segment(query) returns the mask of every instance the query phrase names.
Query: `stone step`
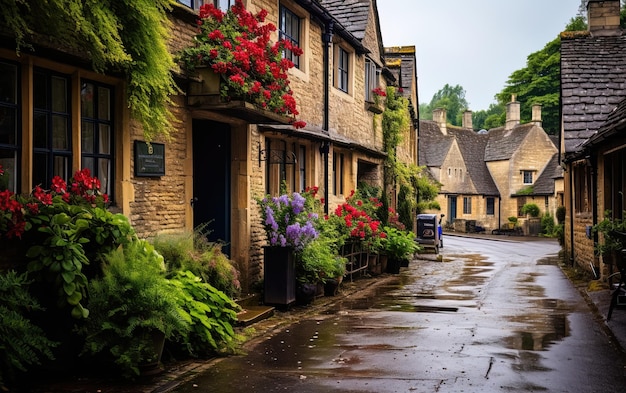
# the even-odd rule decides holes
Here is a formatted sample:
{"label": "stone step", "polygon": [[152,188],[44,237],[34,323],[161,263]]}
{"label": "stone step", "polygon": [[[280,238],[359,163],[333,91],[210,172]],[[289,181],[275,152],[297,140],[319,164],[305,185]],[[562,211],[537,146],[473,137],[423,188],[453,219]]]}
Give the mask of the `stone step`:
{"label": "stone step", "polygon": [[237,322],[239,326],[248,326],[262,320],[266,319],[270,317],[274,314],[274,307],[262,305],[246,305],[242,307],[242,311],[237,314]]}

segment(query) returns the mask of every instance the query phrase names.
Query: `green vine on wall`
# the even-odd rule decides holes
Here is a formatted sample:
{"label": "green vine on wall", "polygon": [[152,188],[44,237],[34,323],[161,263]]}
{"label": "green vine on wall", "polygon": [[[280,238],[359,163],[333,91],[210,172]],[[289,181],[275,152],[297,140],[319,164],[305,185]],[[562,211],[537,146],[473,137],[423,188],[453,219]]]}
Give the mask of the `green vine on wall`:
{"label": "green vine on wall", "polygon": [[126,77],[128,103],[132,117],[142,123],[145,137],[148,141],[159,135],[168,137],[173,117],[169,109],[171,103],[170,96],[177,91],[171,72],[174,64],[173,59],[167,48],[169,29],[167,12],[171,7],[171,0],[123,0],[109,1],[87,0],[50,0],[46,1],[0,0],[0,19],[1,33],[11,35],[15,40],[17,54],[26,49],[35,50],[34,43],[45,42],[52,47],[61,47],[79,53],[90,59],[93,69],[98,72],[122,73]]}

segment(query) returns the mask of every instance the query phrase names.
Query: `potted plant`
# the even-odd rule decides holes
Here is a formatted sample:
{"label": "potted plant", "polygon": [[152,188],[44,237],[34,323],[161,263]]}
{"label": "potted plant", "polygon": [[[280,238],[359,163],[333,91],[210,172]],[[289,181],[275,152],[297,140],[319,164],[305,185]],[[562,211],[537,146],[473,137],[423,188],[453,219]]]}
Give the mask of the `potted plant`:
{"label": "potted plant", "polygon": [[82,354],[92,354],[107,363],[111,363],[117,366],[125,377],[139,376],[142,371],[158,365],[165,340],[176,334],[185,335],[189,327],[184,315],[178,307],[180,294],[165,276],[165,267],[162,258],[146,240],[136,240],[107,254],[101,276],[90,281],[88,287],[89,296],[88,301],[89,317],[79,326],[78,332],[86,338]]}
{"label": "potted plant", "polygon": [[408,262],[413,255],[420,249],[418,244],[415,241],[415,235],[409,231],[403,231],[393,227],[386,227],[383,228],[386,235],[383,242],[385,251],[388,257],[387,268],[387,272],[392,273],[398,273],[404,260]]}
{"label": "potted plant", "polygon": [[518,218],[514,216],[510,216],[509,218],[508,216],[508,229],[513,229],[516,227],[518,220]]}
{"label": "potted plant", "polygon": [[270,37],[277,27],[271,23],[263,24],[268,13],[264,8],[255,15],[247,11],[241,0],[236,0],[234,5],[225,13],[209,2],[200,7],[198,25],[199,31],[194,40],[195,44],[185,48],[178,54],[178,62],[186,70],[191,72],[206,67],[218,76],[220,97],[224,100],[242,99],[259,107],[284,116],[290,116],[295,128],[305,127],[305,122],[294,120],[298,113],[288,77],[288,70],[294,66],[293,62],[281,55],[287,51],[297,56],[302,55],[302,50],[287,40],[282,38],[271,44]]}
{"label": "potted plant", "polygon": [[321,236],[304,247],[302,251],[298,253],[297,260],[296,275],[301,294],[304,295],[313,287],[320,285],[324,288],[324,293],[326,293],[326,284],[328,284],[328,293],[335,293],[345,273],[345,269],[346,259],[337,255],[337,249],[331,238]]}
{"label": "potted plant", "polygon": [[315,201],[316,189],[301,194],[296,192],[275,197],[268,196],[258,201],[261,212],[262,221],[267,237],[268,245],[264,247],[264,303],[283,306],[287,306],[295,301],[296,270],[295,269],[296,257],[295,253],[303,250],[305,246],[318,237],[316,226],[318,216],[315,210]]}
{"label": "potted plant", "polygon": [[[626,221],[622,218],[613,218],[611,211],[606,211],[604,215],[604,219],[593,226],[592,231],[602,234],[602,240],[596,246],[596,252],[604,258],[607,257],[605,263],[611,264],[617,266],[622,260],[620,251],[626,247]],[[622,215],[626,217],[626,210]]]}

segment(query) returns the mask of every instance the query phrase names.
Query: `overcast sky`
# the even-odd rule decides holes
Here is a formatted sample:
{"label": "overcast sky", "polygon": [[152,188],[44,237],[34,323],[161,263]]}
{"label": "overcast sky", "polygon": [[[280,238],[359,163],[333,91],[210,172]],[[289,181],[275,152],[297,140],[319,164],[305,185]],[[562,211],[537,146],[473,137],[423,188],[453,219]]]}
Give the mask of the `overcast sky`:
{"label": "overcast sky", "polygon": [[416,46],[419,103],[429,103],[433,95],[447,83],[452,86],[461,85],[466,91],[466,99],[472,111],[486,110],[491,103],[495,103],[494,96],[502,90],[512,72],[525,67],[527,56],[542,49],[564,29],[572,17],[576,16],[582,0],[377,0],[384,46]]}

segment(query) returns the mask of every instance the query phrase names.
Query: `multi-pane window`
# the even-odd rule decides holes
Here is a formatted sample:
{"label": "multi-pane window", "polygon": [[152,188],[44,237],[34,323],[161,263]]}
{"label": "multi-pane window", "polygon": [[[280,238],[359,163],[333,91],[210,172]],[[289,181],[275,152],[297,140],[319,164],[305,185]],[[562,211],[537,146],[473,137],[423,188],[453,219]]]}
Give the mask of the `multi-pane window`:
{"label": "multi-pane window", "polygon": [[522,213],[523,207],[526,203],[527,200],[526,197],[518,197],[517,200],[517,213],[518,217],[524,217],[524,214]]}
{"label": "multi-pane window", "polygon": [[463,214],[471,214],[472,212],[472,198],[470,197],[464,197],[463,200]]}
{"label": "multi-pane window", "polygon": [[486,214],[489,215],[494,215],[495,213],[495,198],[491,197],[487,197],[486,200]]}
{"label": "multi-pane window", "polygon": [[371,59],[365,59],[365,100],[368,102],[374,102],[375,100],[373,90],[378,87],[379,83],[379,73],[376,65]]}
{"label": "multi-pane window", "polygon": [[56,175],[68,181],[71,168],[71,160],[72,156],[71,145],[70,81],[67,76],[56,74],[48,70],[36,69],[33,76],[33,161],[32,166],[33,186],[40,185],[47,188],[50,184],[52,179]]}
{"label": "multi-pane window", "polygon": [[18,100],[19,74],[17,65],[0,62],[0,164],[4,173],[0,180],[0,191],[7,189],[16,193],[19,170],[18,165],[19,145],[19,112]]}
{"label": "multi-pane window", "polygon": [[349,54],[346,50],[339,46],[337,50],[336,73],[336,86],[338,89],[348,93],[349,89],[348,87],[349,77]]}
{"label": "multi-pane window", "polygon": [[533,184],[533,171],[525,170],[523,172],[523,184],[527,185],[529,184]]}
{"label": "multi-pane window", "polygon": [[282,192],[281,187],[284,183],[287,192],[302,191],[306,188],[306,147],[292,143],[288,144],[285,140],[267,138],[266,141],[265,149],[262,153],[262,159],[265,160],[266,170],[266,192],[271,195],[276,196]]}
{"label": "multi-pane window", "polygon": [[82,168],[89,168],[92,174],[100,179],[102,192],[112,195],[113,131],[113,117],[111,103],[113,90],[108,86],[84,80],[81,87],[81,136]]}
{"label": "multi-pane window", "polygon": [[[280,38],[290,42],[295,46],[300,47],[301,22],[299,17],[286,7],[281,4],[279,14],[279,34]],[[282,57],[292,61],[296,68],[300,68],[299,56],[297,56],[290,50],[284,49]]]}
{"label": "multi-pane window", "polygon": [[[178,2],[182,4],[195,10],[198,10],[203,4],[210,3],[212,0],[178,0]],[[227,11],[234,3],[234,0],[214,0],[213,2],[214,6],[218,8],[223,11]]]}

